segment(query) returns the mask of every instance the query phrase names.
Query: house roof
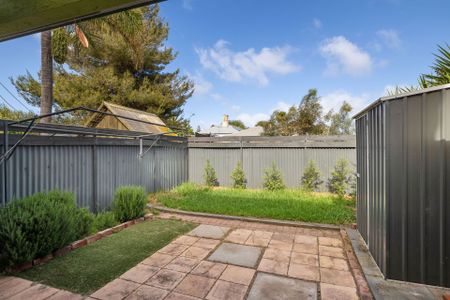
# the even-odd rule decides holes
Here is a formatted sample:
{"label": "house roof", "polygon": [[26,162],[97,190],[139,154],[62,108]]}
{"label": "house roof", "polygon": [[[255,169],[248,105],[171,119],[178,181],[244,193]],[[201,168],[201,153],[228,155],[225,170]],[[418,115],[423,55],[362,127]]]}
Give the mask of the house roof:
{"label": "house roof", "polygon": [[[118,117],[117,118],[128,130],[133,131],[143,132],[150,133],[165,133],[171,131],[160,118],[155,114],[135,109],[104,101],[103,101],[98,110],[101,111],[108,111],[114,114],[130,118],[138,119],[146,122],[150,122],[155,124],[150,124],[122,118]],[[89,118],[85,125],[89,127],[94,127],[98,125],[106,115],[95,113]]]}
{"label": "house roof", "polygon": [[230,125],[228,126],[222,126],[214,125],[209,128],[201,131],[200,130],[200,134],[213,134],[211,135],[224,134],[229,135],[240,131],[236,128],[235,127]]}
{"label": "house roof", "polygon": [[255,126],[250,128],[244,129],[235,133],[231,134],[231,136],[260,136],[262,135],[264,131],[263,127],[259,126]]}

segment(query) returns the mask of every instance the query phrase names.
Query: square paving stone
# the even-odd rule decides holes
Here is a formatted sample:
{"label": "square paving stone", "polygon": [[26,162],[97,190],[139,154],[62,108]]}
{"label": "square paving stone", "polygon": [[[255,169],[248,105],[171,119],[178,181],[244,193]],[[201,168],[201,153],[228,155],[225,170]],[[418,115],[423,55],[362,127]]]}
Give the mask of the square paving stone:
{"label": "square paving stone", "polygon": [[155,275],[146,282],[146,284],[156,287],[166,289],[171,289],[175,287],[184,277],[187,274],[171,270],[163,269],[162,269]]}
{"label": "square paving stone", "polygon": [[164,298],[169,292],[165,290],[145,285],[142,285],[125,299],[128,300],[160,300]]}
{"label": "square paving stone", "polygon": [[192,231],[188,233],[188,235],[193,236],[206,238],[217,239],[222,239],[227,233],[230,229],[231,228],[218,226],[211,225],[201,224],[193,230]]}
{"label": "square paving stone", "polygon": [[324,300],[338,300],[342,299],[355,300],[359,299],[357,292],[355,288],[346,287],[333,285],[325,283],[321,283],[320,285],[321,293],[321,299]]}
{"label": "square paving stone", "polygon": [[183,252],[180,256],[182,256],[191,258],[198,259],[200,260],[204,258],[209,254],[210,250],[208,249],[198,247],[194,246],[191,246]]}
{"label": "square paving stone", "polygon": [[199,262],[199,260],[189,258],[180,256],[167,265],[166,266],[165,268],[170,269],[176,271],[187,273],[191,271]]}
{"label": "square paving stone", "polygon": [[331,269],[326,269],[322,268],[320,269],[321,275],[321,281],[323,282],[341,286],[345,286],[355,288],[356,286],[353,277],[352,273],[349,271],[343,271]]}
{"label": "square paving stone", "polygon": [[293,246],[293,244],[292,242],[288,242],[277,240],[276,240],[272,238],[269,244],[268,243],[268,247],[285,251],[291,251]]}
{"label": "square paving stone", "polygon": [[340,258],[346,259],[344,252],[342,248],[333,247],[325,246],[319,246],[319,254],[322,256],[328,256]]}
{"label": "square paving stone", "polygon": [[292,263],[289,266],[288,276],[306,280],[315,281],[319,281],[320,279],[319,268],[315,266],[309,265],[307,265]]}
{"label": "square paving stone", "polygon": [[287,262],[281,262],[273,260],[263,258],[260,263],[258,267],[258,271],[260,271],[277,274],[282,275],[287,275],[289,263]]}
{"label": "square paving stone", "polygon": [[317,283],[307,282],[302,280],[283,277],[275,275],[260,273],[258,272],[257,276],[247,298],[249,300],[262,300],[277,299],[282,300],[287,299],[291,300],[298,299],[317,299]]}
{"label": "square paving stone", "polygon": [[193,244],[193,246],[202,248],[209,249],[210,250],[215,248],[220,242],[220,240],[209,239],[205,238],[202,238]]}
{"label": "square paving stone", "polygon": [[53,288],[40,284],[35,284],[29,288],[13,296],[8,298],[8,299],[17,300],[29,299],[38,300],[43,300],[57,293],[58,291],[57,289]]}
{"label": "square paving stone", "polygon": [[104,300],[109,300],[122,299],[130,294],[140,286],[138,283],[136,283],[120,279],[115,279],[91,295],[92,297]]}
{"label": "square paving stone", "polygon": [[143,283],[146,281],[160,270],[160,268],[143,264],[138,264],[138,265],[129,270],[120,276],[120,278],[127,280],[132,281],[139,283]]}
{"label": "square paving stone", "polygon": [[258,247],[250,246],[228,243],[223,243],[218,247],[208,259],[208,260],[237,265],[247,267],[255,268],[259,258],[262,252],[262,249]]}
{"label": "square paving stone", "polygon": [[140,263],[144,264],[159,267],[163,267],[169,263],[174,259],[176,258],[176,256],[160,253],[154,253],[154,254]]}
{"label": "square paving stone", "polygon": [[319,266],[319,259],[317,255],[304,253],[294,252],[292,252],[291,259],[291,263],[304,264],[306,265]]}
{"label": "square paving stone", "polygon": [[81,295],[75,294],[67,291],[61,290],[60,290],[55,294],[53,295],[49,298],[46,299],[51,300],[80,300],[85,299],[85,297]]}
{"label": "square paving stone", "polygon": [[278,250],[280,249],[267,248],[264,253],[263,258],[266,259],[274,260],[279,262],[288,263],[289,263],[290,259],[291,252],[290,251]]}
{"label": "square paving stone", "polygon": [[227,265],[221,263],[217,263],[206,261],[201,261],[199,265],[193,270],[192,269],[191,274],[203,276],[211,278],[218,278],[222,273],[225,269]]}
{"label": "square paving stone", "polygon": [[297,252],[304,253],[313,254],[317,255],[318,253],[318,245],[316,244],[307,244],[295,243],[292,250],[293,252]]}
{"label": "square paving stone", "polygon": [[267,247],[273,234],[272,232],[262,231],[253,231],[245,243],[247,245],[266,247]]}
{"label": "square paving stone", "polygon": [[319,237],[319,245],[335,247],[342,247],[343,245],[341,240],[336,238],[324,237]]}
{"label": "square paving stone", "polygon": [[176,288],[175,291],[182,294],[202,298],[206,296],[215,282],[215,279],[194,275],[187,275]]}
{"label": "square paving stone", "polygon": [[303,235],[296,235],[295,238],[295,243],[304,244],[317,244],[317,237],[313,236]]}
{"label": "square paving stone", "polygon": [[238,229],[233,231],[224,239],[229,242],[234,243],[244,244],[247,240],[251,234],[253,232],[250,230],[242,229]]}
{"label": "square paving stone", "polygon": [[181,244],[190,246],[199,240],[199,238],[198,237],[194,237],[185,235],[183,235],[174,240],[173,243]]}
{"label": "square paving stone", "polygon": [[240,300],[244,299],[248,286],[220,280],[218,280],[215,284],[206,298],[206,299],[211,300]]}
{"label": "square paving stone", "polygon": [[177,293],[173,292],[170,294],[164,299],[167,300],[197,300],[201,298],[199,298],[190,296]]}
{"label": "square paving stone", "polygon": [[337,270],[348,271],[349,269],[348,265],[346,260],[338,258],[326,256],[320,256],[320,266],[323,268],[335,269]]}
{"label": "square paving stone", "polygon": [[18,293],[24,290],[29,288],[33,283],[34,282],[26,280],[19,278],[15,277],[11,279],[6,281],[3,281],[1,285],[0,286],[0,299],[7,299],[13,295]]}
{"label": "square paving stone", "polygon": [[189,246],[181,244],[171,243],[169,244],[158,251],[160,253],[162,253],[175,256],[179,255],[186,250]]}
{"label": "square paving stone", "polygon": [[229,281],[232,282],[245,285],[249,285],[250,284],[255,273],[255,270],[253,269],[236,266],[230,265],[227,266],[227,267],[220,277],[221,280]]}

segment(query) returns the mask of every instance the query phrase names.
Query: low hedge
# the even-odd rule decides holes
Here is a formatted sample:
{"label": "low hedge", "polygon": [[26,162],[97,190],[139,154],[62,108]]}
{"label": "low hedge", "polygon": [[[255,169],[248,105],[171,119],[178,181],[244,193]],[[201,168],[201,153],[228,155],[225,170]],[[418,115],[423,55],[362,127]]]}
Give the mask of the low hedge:
{"label": "low hedge", "polygon": [[139,186],[123,186],[116,189],[112,206],[112,210],[115,214],[116,218],[119,222],[124,222],[138,218],[144,216],[145,212],[145,208],[147,203],[146,194],[144,188]]}
{"label": "low hedge", "polygon": [[93,219],[92,215],[85,209],[76,208],[75,197],[73,193],[55,190],[47,193],[38,193],[28,197],[10,202],[4,207],[0,209],[0,255],[5,258],[9,265],[20,264],[31,260],[35,258],[44,256],[67,245],[73,241],[85,236],[89,233]]}

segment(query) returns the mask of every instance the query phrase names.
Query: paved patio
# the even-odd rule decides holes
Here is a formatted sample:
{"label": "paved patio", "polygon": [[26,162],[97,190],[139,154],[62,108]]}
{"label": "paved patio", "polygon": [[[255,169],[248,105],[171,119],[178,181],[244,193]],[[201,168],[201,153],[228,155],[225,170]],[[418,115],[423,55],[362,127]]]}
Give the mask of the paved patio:
{"label": "paved patio", "polygon": [[[168,299],[206,299],[211,300],[234,299],[360,299],[360,293],[356,283],[367,287],[364,277],[355,279],[352,264],[346,251],[346,246],[338,230],[282,226],[251,222],[169,214],[163,213],[158,218],[176,218],[199,223],[199,226],[186,235],[179,237],[166,246],[88,297],[101,300],[128,299]],[[18,299],[30,298],[37,299],[63,299],[58,296],[66,292],[15,278],[9,280],[19,280],[23,286],[9,292]],[[83,299],[80,295],[66,294],[69,299]],[[10,298],[0,292],[0,299]],[[364,299],[370,298],[370,294],[363,294]]]}

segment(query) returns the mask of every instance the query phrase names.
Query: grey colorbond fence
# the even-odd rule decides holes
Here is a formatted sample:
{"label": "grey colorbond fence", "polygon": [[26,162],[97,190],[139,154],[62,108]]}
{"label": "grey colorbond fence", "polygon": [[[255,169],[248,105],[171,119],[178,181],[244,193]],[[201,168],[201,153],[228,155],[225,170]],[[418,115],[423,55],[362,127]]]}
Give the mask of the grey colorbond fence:
{"label": "grey colorbond fence", "polygon": [[[8,201],[26,196],[37,192],[55,189],[69,190],[75,193],[79,206],[88,207],[93,211],[100,211],[106,209],[111,203],[115,189],[122,185],[140,185],[145,187],[148,192],[169,189],[187,180],[187,146],[186,139],[174,137],[161,137],[143,157],[139,158],[140,145],[138,139],[130,138],[103,138],[71,136],[28,136],[20,145],[7,163],[6,178],[4,171],[0,172],[0,199]],[[143,142],[144,151],[152,145],[156,137],[147,137]],[[97,133],[106,132],[112,132],[116,134],[132,135],[132,132],[108,130],[96,130]],[[9,135],[9,145],[14,144],[18,136]],[[0,140],[3,154],[3,136]],[[71,127],[56,127],[66,129]]]}
{"label": "grey colorbond fence", "polygon": [[378,266],[387,278],[450,287],[450,97],[450,84],[401,95],[382,98],[356,116],[357,148],[357,168],[359,174],[357,200],[357,218],[358,228]]}
{"label": "grey colorbond fence", "polygon": [[324,182],[320,189],[327,190],[327,181],[337,161],[341,158],[347,159],[356,171],[356,165],[355,136],[298,136],[294,137],[222,137],[218,138],[198,137],[189,139],[189,180],[198,183],[203,183],[204,166],[209,159],[216,172],[220,186],[232,186],[231,174],[239,160],[241,162],[250,188],[261,188],[264,172],[274,162],[282,173],[285,183],[289,187],[299,187],[303,171],[309,160],[314,160],[320,170]]}

